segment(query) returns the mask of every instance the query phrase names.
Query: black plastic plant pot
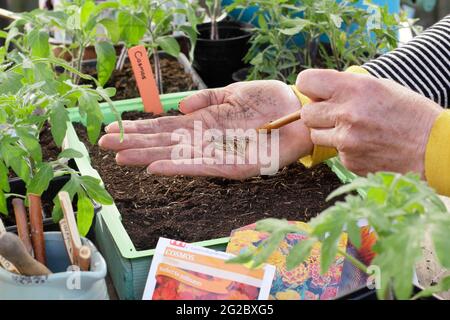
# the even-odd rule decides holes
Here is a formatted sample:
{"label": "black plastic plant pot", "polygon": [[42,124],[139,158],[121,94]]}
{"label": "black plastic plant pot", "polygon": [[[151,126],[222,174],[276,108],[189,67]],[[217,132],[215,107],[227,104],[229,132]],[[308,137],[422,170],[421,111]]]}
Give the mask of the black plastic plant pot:
{"label": "black plastic plant pot", "polygon": [[[375,289],[370,289],[365,286],[361,288],[345,295],[340,296],[335,299],[337,300],[378,300],[377,296],[376,291]],[[433,295],[433,296],[428,297],[419,299],[420,300],[442,300],[438,297]],[[415,294],[423,290],[424,289],[419,287],[415,285],[414,284],[413,290],[413,294]]]}
{"label": "black plastic plant pot", "polygon": [[218,23],[219,40],[210,40],[211,28],[211,23],[200,24],[198,27],[199,35],[194,53],[194,58],[193,65],[196,70],[207,86],[212,88],[225,86],[233,82],[232,73],[246,66],[243,60],[249,49],[249,41],[252,33],[247,30],[252,27],[250,25],[231,21],[224,21]]}
{"label": "black plastic plant pot", "polygon": [[[52,203],[54,199],[62,188],[70,179],[70,175],[63,175],[52,179],[47,190],[43,193],[41,197],[43,205],[43,223],[45,232],[54,231],[60,231],[59,225],[53,221],[50,210],[47,208],[46,204]],[[13,211],[11,203],[13,197],[10,197],[7,202],[8,212],[11,214],[7,217],[1,217],[5,224],[5,227],[8,232],[17,232],[17,228],[15,224]],[[25,183],[19,178],[13,178],[9,180],[11,190],[10,192],[15,194],[26,195],[26,190]],[[96,213],[100,211],[101,205],[94,202],[94,220],[96,216]],[[90,240],[94,240],[95,234],[92,227],[87,236]],[[76,198],[75,196],[73,203],[75,210],[76,208]],[[95,219],[94,221],[92,225],[95,225]]]}

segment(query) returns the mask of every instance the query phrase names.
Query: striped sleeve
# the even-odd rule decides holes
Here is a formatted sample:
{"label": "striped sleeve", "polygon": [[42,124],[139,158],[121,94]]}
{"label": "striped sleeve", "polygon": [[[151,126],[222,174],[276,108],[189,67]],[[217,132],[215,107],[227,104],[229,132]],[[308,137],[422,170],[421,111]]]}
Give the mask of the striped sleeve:
{"label": "striped sleeve", "polygon": [[433,100],[444,107],[450,108],[450,15],[447,16],[403,46],[363,65],[366,70],[375,77],[391,79]]}

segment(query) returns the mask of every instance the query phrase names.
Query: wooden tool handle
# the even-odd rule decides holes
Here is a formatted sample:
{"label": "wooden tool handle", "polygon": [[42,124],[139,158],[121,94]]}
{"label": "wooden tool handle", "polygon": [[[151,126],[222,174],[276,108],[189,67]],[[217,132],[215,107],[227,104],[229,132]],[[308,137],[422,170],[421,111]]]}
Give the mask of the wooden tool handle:
{"label": "wooden tool handle", "polygon": [[25,205],[23,200],[19,198],[12,199],[13,208],[15,216],[16,223],[18,235],[21,240],[24,244],[29,254],[32,255],[33,253],[33,248],[30,237],[30,233],[28,225],[28,221],[26,209]]}
{"label": "wooden tool handle", "polygon": [[88,245],[84,245],[80,248],[79,253],[79,266],[82,272],[83,271],[89,271],[90,267],[90,263],[92,252],[91,254],[91,250]]}
{"label": "wooden tool handle", "polygon": [[0,218],[0,234],[7,231],[6,230],[6,229],[4,225],[2,220]]}
{"label": "wooden tool handle", "polygon": [[16,267],[9,261],[2,256],[0,254],[0,266],[6,270],[7,271],[13,273],[20,274],[20,273]]}
{"label": "wooden tool handle", "polygon": [[36,260],[45,265],[46,265],[45,238],[44,240],[43,226],[42,209],[41,200],[40,196],[32,194],[28,194],[29,204],[29,208],[31,239],[34,253]]}
{"label": "wooden tool handle", "polygon": [[78,229],[69,194],[64,191],[58,192],[58,199],[59,197],[61,207],[64,215],[65,222],[69,231],[70,240],[72,248],[73,263],[78,265],[79,258],[79,251],[82,245],[81,240]]}
{"label": "wooden tool handle", "polygon": [[264,129],[270,132],[271,130],[280,128],[290,123],[298,120],[301,119],[301,115],[300,110],[299,110],[292,113],[276,120],[268,123],[258,129],[258,130],[262,130]]}
{"label": "wooden tool handle", "polygon": [[24,245],[20,239],[14,233],[7,232],[0,234],[0,255],[13,264],[22,275],[34,276],[43,275],[48,275],[52,273],[46,266],[35,260],[29,255]]}
{"label": "wooden tool handle", "polygon": [[59,222],[61,232],[64,242],[70,261],[72,265],[76,264],[76,262],[74,259],[72,243],[70,235],[70,232],[66,221],[63,217]]}

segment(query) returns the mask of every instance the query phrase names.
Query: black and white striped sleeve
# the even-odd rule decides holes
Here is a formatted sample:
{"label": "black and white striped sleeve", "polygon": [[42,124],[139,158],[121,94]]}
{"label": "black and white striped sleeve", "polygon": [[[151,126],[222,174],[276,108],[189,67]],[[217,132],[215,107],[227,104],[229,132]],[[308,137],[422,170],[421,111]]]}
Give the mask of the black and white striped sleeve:
{"label": "black and white striped sleeve", "polygon": [[365,64],[363,66],[369,73],[377,77],[391,79],[433,100],[444,107],[450,108],[450,14],[446,17],[404,45],[395,50]]}

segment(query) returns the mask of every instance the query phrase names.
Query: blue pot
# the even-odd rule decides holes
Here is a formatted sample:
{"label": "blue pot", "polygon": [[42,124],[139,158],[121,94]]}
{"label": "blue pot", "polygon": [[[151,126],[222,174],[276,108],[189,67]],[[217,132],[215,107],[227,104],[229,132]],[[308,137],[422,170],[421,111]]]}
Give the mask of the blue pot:
{"label": "blue pot", "polygon": [[91,265],[91,270],[86,272],[74,271],[67,271],[70,264],[69,258],[60,232],[45,232],[45,238],[47,262],[47,267],[54,273],[48,276],[22,276],[8,272],[0,267],[0,300],[104,300],[109,299],[105,279],[107,271],[106,263],[102,256],[93,244],[87,238],[82,238],[83,244],[90,246],[92,252]]}

